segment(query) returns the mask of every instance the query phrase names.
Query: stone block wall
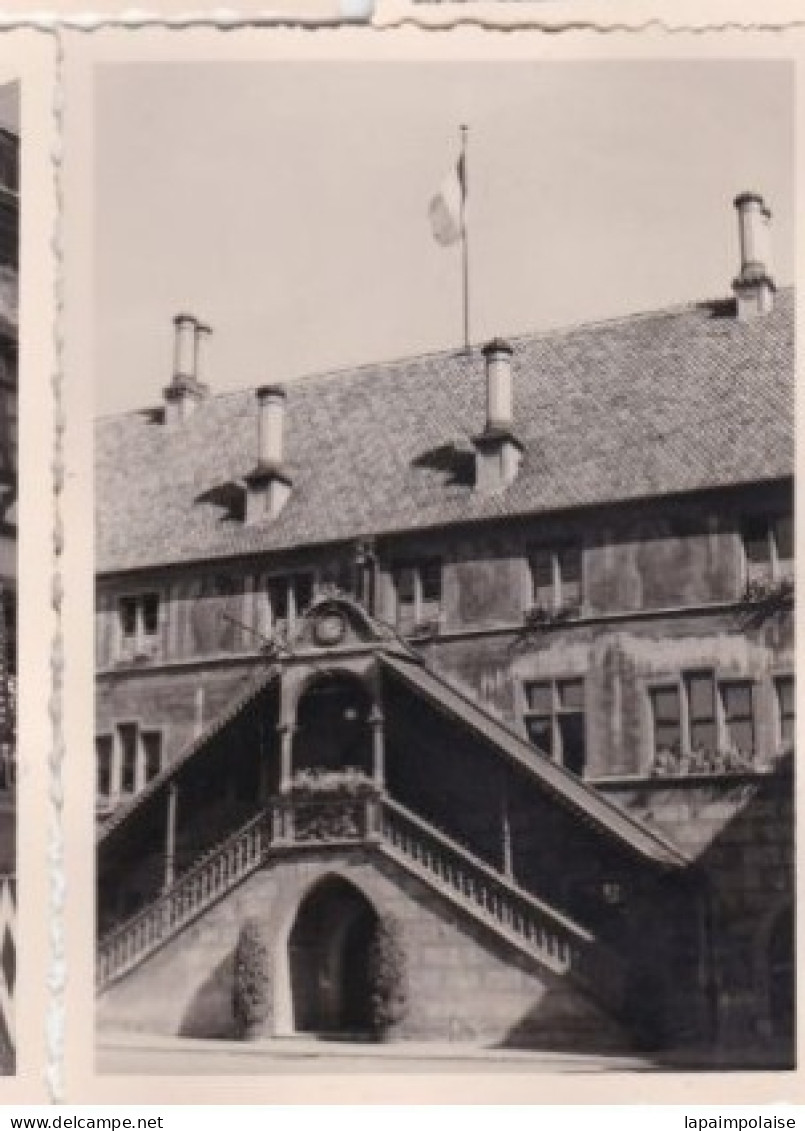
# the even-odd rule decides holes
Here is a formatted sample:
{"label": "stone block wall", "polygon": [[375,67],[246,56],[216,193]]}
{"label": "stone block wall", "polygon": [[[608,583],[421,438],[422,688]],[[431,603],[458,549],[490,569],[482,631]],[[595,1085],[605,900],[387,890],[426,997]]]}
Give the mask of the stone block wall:
{"label": "stone block wall", "polygon": [[[765,1047],[778,1060],[794,1053],[788,1048],[772,1005],[770,945],[774,928],[793,904],[795,879],[794,794],[790,766],[783,765],[774,775],[707,782],[648,783],[630,789],[624,786],[607,790],[607,796],[673,839],[694,861],[691,867],[707,905],[706,946],[711,974],[710,992],[714,1043],[728,1054],[741,1049],[749,1056],[762,1053]],[[792,980],[791,1007],[795,991]]]}
{"label": "stone block wall", "polygon": [[400,922],[409,978],[409,1011],[396,1036],[403,1039],[471,1041],[519,1046],[597,1050],[628,1047],[629,1039],[620,1026],[568,982],[538,968],[503,941],[456,910],[438,894],[378,853],[360,849],[335,853],[311,851],[279,858],[248,880],[131,973],[102,993],[98,1003],[99,1028],[202,1037],[234,1037],[236,1032],[232,1007],[233,955],[242,923],[253,916],[263,923],[274,954],[274,1013],[265,1035],[290,1035],[294,1029],[288,964],[288,939],[300,902],[319,879],[336,874],[354,884],[380,915],[392,915]]}

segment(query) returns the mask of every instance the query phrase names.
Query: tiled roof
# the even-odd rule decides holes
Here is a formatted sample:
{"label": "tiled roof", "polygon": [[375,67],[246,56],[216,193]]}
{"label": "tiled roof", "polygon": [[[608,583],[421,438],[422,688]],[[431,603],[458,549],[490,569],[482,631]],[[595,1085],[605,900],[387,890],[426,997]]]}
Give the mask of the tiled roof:
{"label": "tiled roof", "polygon": [[286,454],[294,485],[290,500],[275,521],[247,527],[233,510],[237,484],[256,464],[256,399],[253,390],[210,397],[183,426],[164,426],[154,410],[101,419],[96,427],[97,561],[100,572],[246,554],[509,515],[541,512],[786,477],[794,468],[794,293],[780,290],[772,314],[738,323],[729,303],[706,303],[514,340],[515,427],[525,449],[517,481],[499,494],[478,494],[463,473],[472,439],[484,426],[485,381],[482,355],[439,354],[299,380],[287,385]]}

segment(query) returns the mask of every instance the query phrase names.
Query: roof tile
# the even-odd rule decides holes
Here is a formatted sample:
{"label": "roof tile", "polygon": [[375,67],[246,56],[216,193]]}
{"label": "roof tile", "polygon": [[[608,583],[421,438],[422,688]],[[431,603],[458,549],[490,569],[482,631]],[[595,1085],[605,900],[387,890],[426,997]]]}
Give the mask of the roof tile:
{"label": "roof tile", "polygon": [[292,495],[278,518],[264,525],[247,526],[231,512],[231,485],[242,479],[256,461],[257,404],[253,389],[209,398],[182,427],[164,426],[152,410],[101,419],[96,429],[97,562],[100,573],[178,562],[241,555],[501,516],[542,512],[783,477],[794,473],[794,293],[783,290],[771,315],[741,323],[719,303],[708,303],[514,340],[515,423],[526,450],[517,480],[500,494],[480,495],[456,469],[484,422],[485,382],[482,354],[439,354],[299,380],[288,384],[285,456],[294,481]]}

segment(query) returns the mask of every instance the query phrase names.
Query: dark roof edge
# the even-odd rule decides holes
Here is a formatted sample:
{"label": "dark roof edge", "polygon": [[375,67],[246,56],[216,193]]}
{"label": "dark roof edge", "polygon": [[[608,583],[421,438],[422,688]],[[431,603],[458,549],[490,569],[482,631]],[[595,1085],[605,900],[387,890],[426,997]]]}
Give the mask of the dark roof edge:
{"label": "dark roof edge", "polygon": [[442,531],[454,531],[465,527],[476,527],[534,518],[542,520],[614,507],[639,506],[658,500],[669,502],[703,496],[714,493],[793,482],[795,473],[793,467],[790,473],[716,485],[709,485],[684,491],[631,496],[553,508],[542,511],[531,508],[499,514],[444,520],[421,526],[405,526],[359,533],[338,538],[300,542],[288,546],[268,547],[246,551],[210,553],[192,557],[155,561],[134,566],[95,570],[95,578],[105,580],[152,572],[182,570],[192,565],[240,562],[247,563],[259,558],[290,555],[303,551],[312,551],[349,545],[370,538],[377,541],[408,535],[432,534]]}
{"label": "dark roof edge", "polygon": [[[385,653],[379,656],[380,661],[414,686],[423,691],[422,683],[428,680],[437,686],[430,689],[432,696],[446,709],[459,714],[463,721],[492,741],[520,766],[528,770],[555,794],[559,794],[571,807],[582,812],[601,829],[612,835],[642,856],[667,867],[679,868],[687,866],[693,862],[672,842],[608,800],[595,790],[560,767],[541,758],[525,740],[503,722],[483,709],[478,703],[428,667],[417,666],[413,671],[403,662]],[[459,701],[457,707],[445,702],[444,691]],[[484,733],[484,729],[498,731],[497,735]],[[468,717],[468,712],[474,713],[479,719]]]}
{"label": "dark roof edge", "polygon": [[279,670],[273,666],[268,672],[250,681],[249,687],[207,725],[201,733],[190,741],[169,764],[126,803],[120,805],[96,831],[96,844],[106,840],[129,816],[176,776],[181,769],[229,722],[233,720],[262,692],[279,676]]}

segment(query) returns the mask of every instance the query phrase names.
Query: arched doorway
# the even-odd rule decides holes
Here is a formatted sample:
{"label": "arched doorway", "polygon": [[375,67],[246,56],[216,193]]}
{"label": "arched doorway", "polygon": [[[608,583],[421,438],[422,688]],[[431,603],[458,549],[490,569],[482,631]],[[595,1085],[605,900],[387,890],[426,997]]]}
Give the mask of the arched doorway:
{"label": "arched doorway", "polygon": [[294,1030],[300,1032],[334,1035],[367,1036],[372,1030],[371,989],[369,978],[369,955],[378,920],[373,907],[356,887],[340,877],[331,876],[317,883],[301,902],[288,942]]}
{"label": "arched doorway", "polygon": [[370,695],[359,679],[346,673],[329,673],[320,677],[306,689],[298,704],[294,737],[293,756],[294,771],[313,769],[332,771],[355,767],[368,774],[371,770],[371,736],[369,722],[372,704]]}
{"label": "arched doorway", "polygon": [[767,967],[769,1014],[772,1036],[780,1041],[793,1044],[795,1025],[795,1002],[796,996],[794,954],[794,924],[792,907],[788,906],[777,915],[770,933],[767,952]]}

